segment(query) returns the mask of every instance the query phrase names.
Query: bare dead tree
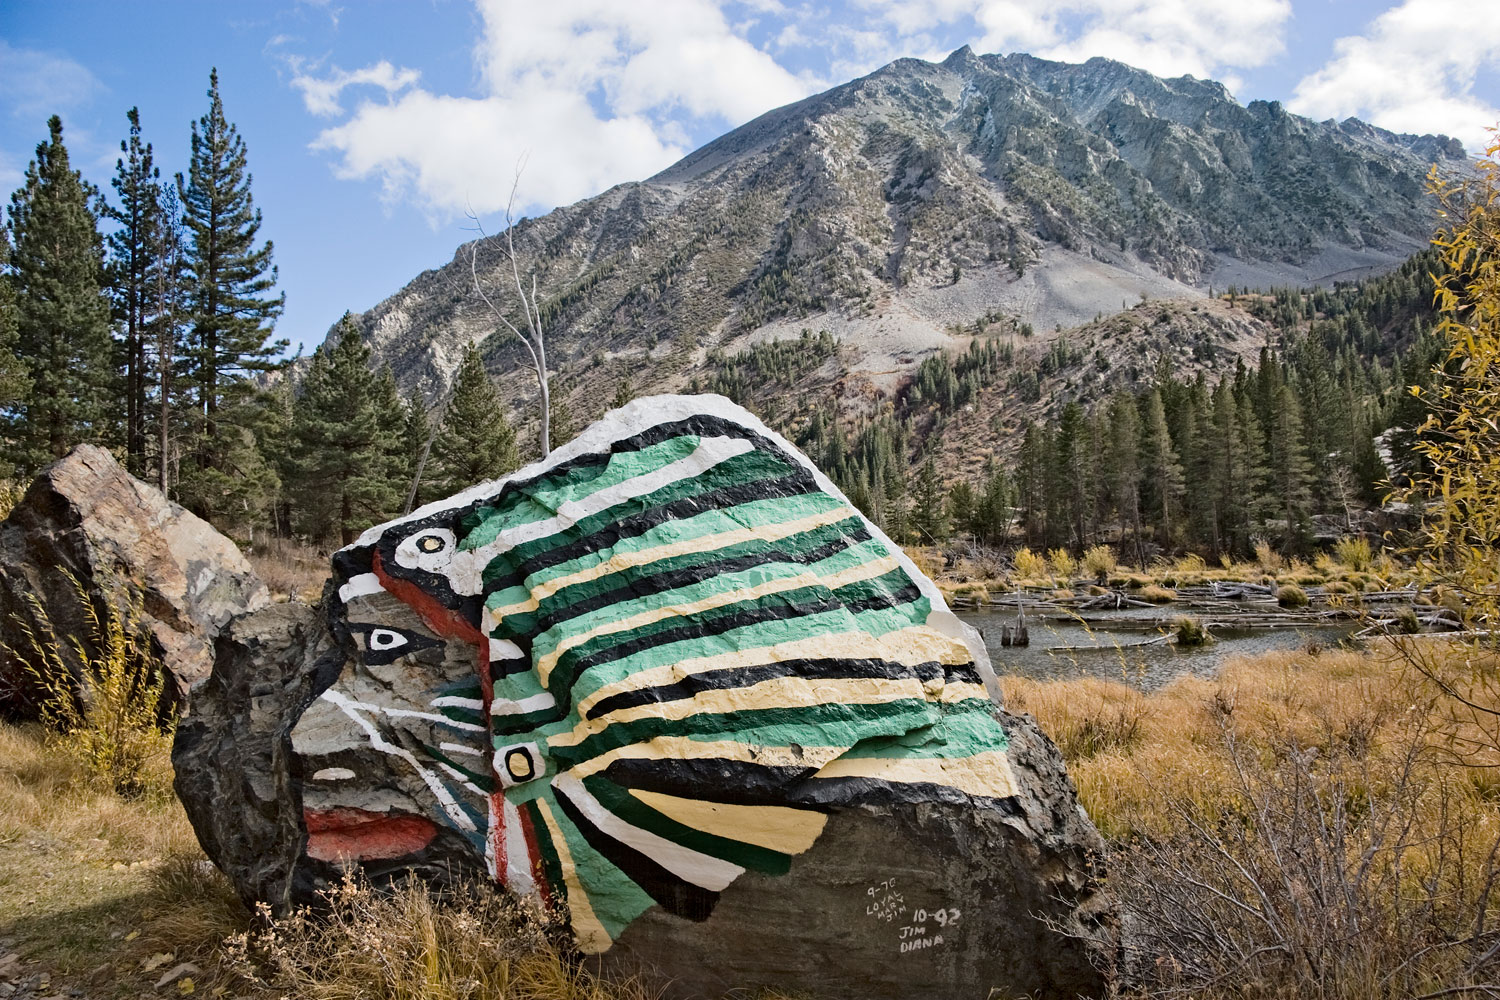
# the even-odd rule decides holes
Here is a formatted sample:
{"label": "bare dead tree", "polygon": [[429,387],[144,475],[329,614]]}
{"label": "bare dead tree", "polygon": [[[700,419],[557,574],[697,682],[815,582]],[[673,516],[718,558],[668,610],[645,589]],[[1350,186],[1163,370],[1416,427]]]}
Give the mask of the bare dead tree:
{"label": "bare dead tree", "polygon": [[479,275],[478,260],[481,247],[495,242],[484,231],[478,216],[471,210],[468,214],[479,236],[470,246],[471,277],[475,292],[504,330],[515,336],[526,348],[530,361],[527,365],[535,375],[539,391],[540,429],[539,440],[542,459],[550,453],[550,392],[545,347],[535,274],[531,273],[529,292],[521,276],[513,239],[515,224],[513,213],[514,202],[524,164],[524,159],[517,169],[505,212],[504,242],[501,252],[508,261],[516,295],[525,316],[525,333],[517,327],[485,291]]}

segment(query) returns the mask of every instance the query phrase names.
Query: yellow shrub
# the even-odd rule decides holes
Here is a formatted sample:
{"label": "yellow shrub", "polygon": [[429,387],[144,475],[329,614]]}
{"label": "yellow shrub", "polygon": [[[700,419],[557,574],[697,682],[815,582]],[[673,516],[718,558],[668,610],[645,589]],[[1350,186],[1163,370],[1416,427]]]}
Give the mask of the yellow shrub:
{"label": "yellow shrub", "polygon": [[1078,564],[1072,555],[1066,549],[1054,548],[1048,554],[1048,559],[1055,574],[1065,580],[1071,579]]}
{"label": "yellow shrub", "polygon": [[1021,579],[1036,579],[1046,576],[1048,572],[1047,560],[1042,556],[1032,552],[1028,547],[1022,547],[1015,552],[1013,558],[1017,577]]}
{"label": "yellow shrub", "polygon": [[1083,556],[1082,565],[1085,575],[1097,580],[1101,580],[1106,578],[1116,570],[1117,560],[1114,552],[1108,545],[1097,545],[1086,550]]}

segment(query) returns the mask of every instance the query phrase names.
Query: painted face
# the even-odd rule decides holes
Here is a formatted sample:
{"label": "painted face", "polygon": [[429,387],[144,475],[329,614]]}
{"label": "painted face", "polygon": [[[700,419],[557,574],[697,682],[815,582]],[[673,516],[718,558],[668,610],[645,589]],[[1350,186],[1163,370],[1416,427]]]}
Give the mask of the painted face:
{"label": "painted face", "polygon": [[[418,820],[482,858],[492,877],[518,893],[537,893],[565,906],[581,948],[599,952],[653,904],[688,919],[706,919],[722,891],[746,870],[782,873],[822,832],[827,810],[871,794],[922,799],[1013,794],[1004,741],[972,651],[931,584],[803,458],[747,413],[713,397],[658,397],[634,402],[540,466],[370,531],[335,558],[341,601],[334,622],[357,660],[297,725],[293,747],[306,759],[309,852],[342,849],[364,864],[418,840],[409,830]],[[388,801],[407,838],[372,833],[368,851],[339,821],[340,781],[366,801]]]}

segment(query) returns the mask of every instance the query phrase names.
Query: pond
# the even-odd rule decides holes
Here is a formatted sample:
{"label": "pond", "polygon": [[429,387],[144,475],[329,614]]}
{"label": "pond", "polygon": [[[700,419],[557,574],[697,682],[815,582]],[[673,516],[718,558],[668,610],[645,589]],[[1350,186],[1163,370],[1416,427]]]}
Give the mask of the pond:
{"label": "pond", "polygon": [[[1216,609],[1209,615],[1186,608],[1161,607],[1082,611],[1075,614],[1059,608],[1028,608],[1026,618],[1031,643],[1025,647],[1003,647],[1000,638],[1002,626],[1015,626],[1015,607],[956,608],[958,616],[981,631],[996,674],[1017,674],[1041,681],[1092,676],[1122,682],[1146,691],[1158,689],[1180,675],[1212,676],[1227,657],[1319,645],[1327,648],[1356,641],[1351,638],[1363,625],[1351,620],[1330,620],[1311,615],[1275,626],[1236,627],[1235,618],[1256,619],[1269,605],[1257,602],[1239,613]],[[1195,647],[1180,647],[1163,639],[1173,620],[1186,614],[1219,624],[1213,629],[1214,641]]]}

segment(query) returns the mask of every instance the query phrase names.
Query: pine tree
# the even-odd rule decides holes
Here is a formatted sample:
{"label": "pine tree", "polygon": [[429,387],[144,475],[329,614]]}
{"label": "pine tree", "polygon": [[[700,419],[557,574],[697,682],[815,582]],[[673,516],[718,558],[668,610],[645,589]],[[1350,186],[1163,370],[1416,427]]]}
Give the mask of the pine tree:
{"label": "pine tree", "polygon": [[923,544],[939,544],[948,538],[950,531],[948,519],[944,508],[945,492],[933,458],[929,455],[920,468],[912,489],[912,505],[911,520],[913,529],[917,532],[919,542]]}
{"label": "pine tree", "polygon": [[1158,541],[1164,546],[1169,545],[1182,512],[1181,503],[1184,491],[1183,472],[1177,451],[1172,441],[1161,393],[1155,388],[1146,396],[1141,443],[1141,465],[1147,508],[1153,515],[1158,526]]}
{"label": "pine tree", "polygon": [[1303,424],[1300,405],[1290,386],[1284,383],[1279,388],[1275,399],[1269,436],[1269,461],[1270,479],[1286,521],[1285,543],[1288,552],[1300,550],[1306,531],[1312,469],[1303,440]]}
{"label": "pine tree", "polygon": [[[0,226],[0,409],[9,409],[27,396],[30,386],[24,366],[16,354],[18,314],[15,292],[9,273],[11,252],[8,232]],[[8,475],[10,470],[0,470]]]}
{"label": "pine tree", "polygon": [[628,374],[619,381],[611,405],[611,409],[618,409],[634,399],[636,394]]}
{"label": "pine tree", "polygon": [[1139,410],[1135,401],[1125,392],[1115,394],[1110,405],[1111,448],[1113,452],[1114,491],[1117,509],[1122,526],[1122,538],[1125,525],[1129,525],[1134,539],[1138,565],[1143,567],[1145,562],[1142,537],[1140,493],[1142,476],[1140,459],[1141,433]]}
{"label": "pine tree", "polygon": [[[313,356],[293,410],[292,429],[295,474],[288,486],[302,530],[320,541],[335,538],[349,545],[363,528],[395,515],[405,498],[393,460],[401,451],[399,431],[406,415],[394,393],[394,379],[385,387],[369,370],[370,351],[346,312],[330,341]],[[396,411],[395,419],[381,407]]]}
{"label": "pine tree", "polygon": [[16,297],[16,350],[31,383],[14,426],[16,464],[32,473],[82,441],[110,442],[115,434],[110,405],[114,386],[109,298],[105,287],[103,243],[91,203],[98,193],[70,165],[61,120],[55,115],[48,122],[50,138],[38,146],[22,186],[11,198],[10,229],[13,240],[10,275]]}
{"label": "pine tree", "polygon": [[406,508],[414,509],[434,499],[430,491],[431,474],[430,453],[432,445],[433,429],[428,418],[426,405],[419,391],[413,390],[406,400],[402,436],[402,451],[406,460],[403,471],[404,477],[403,481],[407,494]]}
{"label": "pine tree", "polygon": [[116,177],[111,181],[120,203],[106,209],[107,216],[119,226],[108,238],[116,319],[124,330],[120,361],[126,416],[124,432],[127,469],[137,476],[145,475],[148,391],[155,381],[148,369],[148,328],[159,268],[163,268],[160,170],[154,165],[152,145],[142,142],[138,108],[128,111],[129,137],[119,145],[123,155],[116,163]]}
{"label": "pine tree", "polygon": [[[209,110],[192,126],[189,177],[176,176],[189,248],[185,260],[191,315],[189,379],[195,394],[196,427],[191,462],[193,474],[226,469],[226,451],[235,444],[223,423],[244,425],[244,413],[237,408],[254,394],[252,375],[278,367],[273,358],[286,347],[286,341],[267,342],[284,304],[284,296],[269,296],[277,278],[271,241],[255,245],[262,220],[253,202],[244,140],[225,118],[216,70],[210,74]],[[204,507],[203,499],[185,474],[182,489],[191,506]]]}
{"label": "pine tree", "polygon": [[506,409],[485,369],[479,351],[471,345],[465,352],[439,432],[434,442],[431,459],[435,466],[434,479],[440,496],[448,496],[481,482],[498,478],[517,468],[520,463],[515,432],[507,418]]}

